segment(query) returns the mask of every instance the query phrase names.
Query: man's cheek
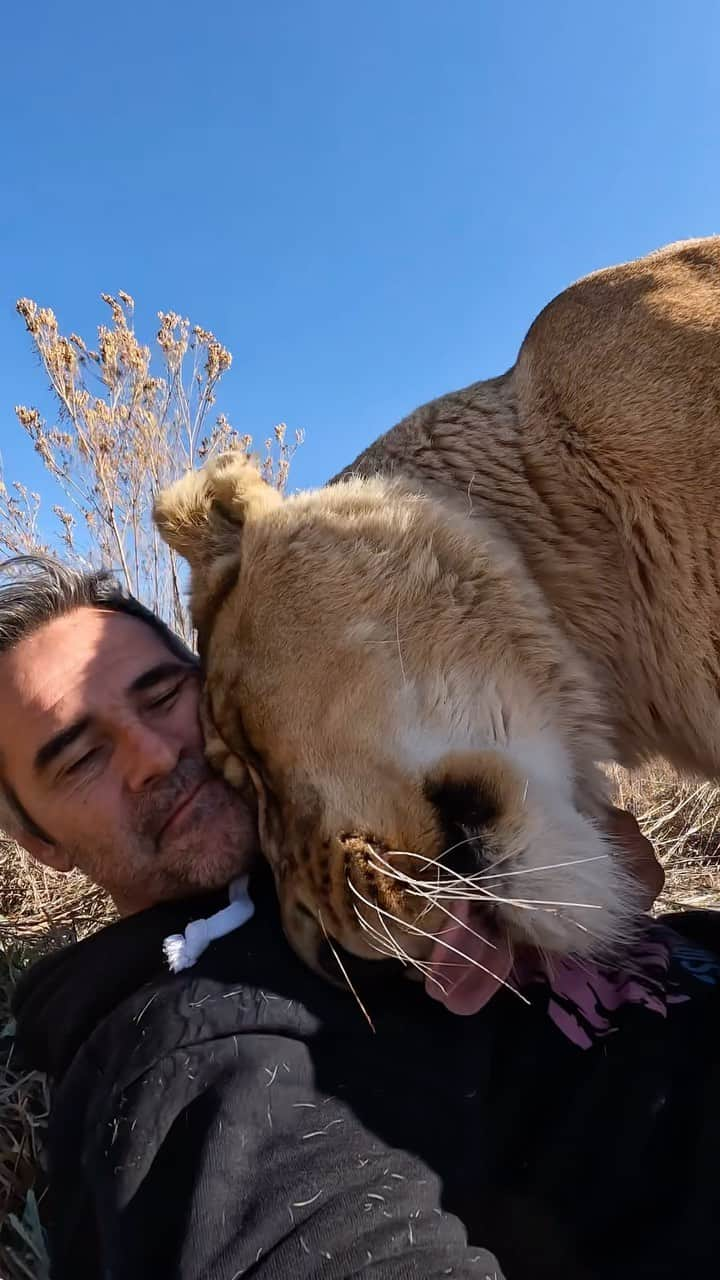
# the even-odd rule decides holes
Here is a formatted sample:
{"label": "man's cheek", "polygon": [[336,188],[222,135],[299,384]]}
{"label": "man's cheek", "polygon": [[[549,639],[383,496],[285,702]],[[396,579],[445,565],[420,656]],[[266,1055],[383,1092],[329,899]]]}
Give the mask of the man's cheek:
{"label": "man's cheek", "polygon": [[185,743],[187,748],[196,751],[204,751],[204,737],[201,726],[199,688],[197,682],[188,682],[185,695],[178,704],[176,721],[174,727],[179,738]]}

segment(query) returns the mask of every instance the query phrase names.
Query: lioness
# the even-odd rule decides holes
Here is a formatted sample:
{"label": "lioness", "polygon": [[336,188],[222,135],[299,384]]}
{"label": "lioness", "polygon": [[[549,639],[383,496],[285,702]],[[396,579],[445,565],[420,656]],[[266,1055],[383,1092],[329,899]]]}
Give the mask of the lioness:
{"label": "lioness", "polygon": [[240,454],[224,455],[159,495],[155,518],[164,537],[192,566],[191,609],[206,667],[210,754],[237,781],[244,760],[257,787],[262,845],[275,874],[287,936],[310,965],[325,968],[325,939],[337,955],[402,957],[455,1012],[473,1012],[510,976],[518,947],[599,956],[624,940],[637,904],[633,885],[598,828],[607,788],[596,762],[611,758],[630,766],[659,752],[680,768],[720,775],[720,582],[717,496],[720,489],[720,238],[676,244],[636,262],[593,274],[561,294],[535,321],[511,371],[423,406],[366,452],[338,484],[283,500]]}

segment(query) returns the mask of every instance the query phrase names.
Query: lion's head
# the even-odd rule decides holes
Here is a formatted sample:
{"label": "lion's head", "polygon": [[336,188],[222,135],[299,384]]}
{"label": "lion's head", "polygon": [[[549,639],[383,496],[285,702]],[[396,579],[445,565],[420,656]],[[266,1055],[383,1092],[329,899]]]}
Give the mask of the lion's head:
{"label": "lion's head", "polygon": [[477,1009],[510,973],[517,947],[583,954],[600,953],[622,939],[635,903],[633,888],[596,825],[605,790],[594,762],[608,753],[590,681],[512,548],[479,521],[463,519],[394,482],[357,480],[283,499],[241,454],[226,454],[161,493],[154,513],[163,536],[191,565],[191,611],[207,673],[207,701],[214,726],[229,750],[247,763],[258,790],[262,848],[274,871],[287,938],[310,965],[326,972],[329,956],[398,957],[454,1010]]}

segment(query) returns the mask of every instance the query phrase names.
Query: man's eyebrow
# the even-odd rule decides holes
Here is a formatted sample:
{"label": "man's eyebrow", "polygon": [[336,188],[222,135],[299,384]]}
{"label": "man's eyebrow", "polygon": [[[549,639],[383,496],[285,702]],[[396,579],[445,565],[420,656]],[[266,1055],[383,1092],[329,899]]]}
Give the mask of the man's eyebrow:
{"label": "man's eyebrow", "polygon": [[194,674],[198,671],[194,664],[182,662],[178,660],[166,660],[146,670],[133,681],[125,692],[129,695],[142,692],[167,679],[186,674]]}
{"label": "man's eyebrow", "polygon": [[87,716],[75,722],[55,735],[39,748],[35,756],[33,765],[35,773],[41,773],[69,746],[89,727],[91,717]]}

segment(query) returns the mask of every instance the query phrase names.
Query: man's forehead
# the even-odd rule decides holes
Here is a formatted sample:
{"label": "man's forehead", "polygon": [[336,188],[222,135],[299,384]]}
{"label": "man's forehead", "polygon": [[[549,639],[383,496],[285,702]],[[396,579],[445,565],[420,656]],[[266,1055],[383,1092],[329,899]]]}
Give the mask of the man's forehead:
{"label": "man's forehead", "polygon": [[79,704],[88,699],[125,688],[144,669],[168,658],[169,651],[161,636],[143,621],[113,610],[85,607],[53,620],[31,634],[6,653],[0,655],[0,708],[5,704],[6,709],[26,707],[50,712],[66,699]]}

